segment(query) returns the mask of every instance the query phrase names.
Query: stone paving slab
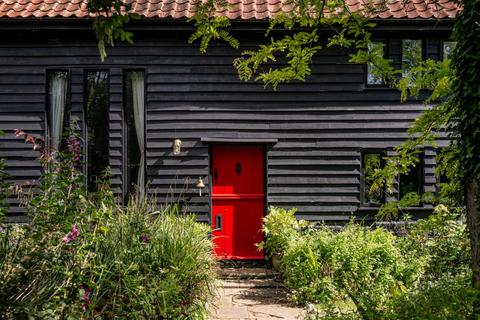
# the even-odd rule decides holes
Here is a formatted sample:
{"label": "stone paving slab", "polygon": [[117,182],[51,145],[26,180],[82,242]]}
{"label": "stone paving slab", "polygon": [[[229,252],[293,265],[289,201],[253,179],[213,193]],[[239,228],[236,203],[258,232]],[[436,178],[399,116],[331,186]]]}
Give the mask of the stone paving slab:
{"label": "stone paving slab", "polygon": [[[251,279],[243,280],[244,279],[232,280],[222,280],[222,287],[219,289],[210,320],[279,320],[283,319],[294,320],[304,319],[304,311],[290,304],[287,291],[282,285],[275,281],[267,279],[254,279],[254,283],[252,286]],[[259,281],[265,281],[264,285],[259,285]]]}

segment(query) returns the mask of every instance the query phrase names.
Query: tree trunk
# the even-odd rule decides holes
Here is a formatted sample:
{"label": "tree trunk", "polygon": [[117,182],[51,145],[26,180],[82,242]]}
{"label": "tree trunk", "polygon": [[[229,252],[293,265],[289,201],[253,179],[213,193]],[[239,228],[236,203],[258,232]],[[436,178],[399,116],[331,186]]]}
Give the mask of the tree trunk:
{"label": "tree trunk", "polygon": [[[473,274],[472,281],[472,285],[475,289],[480,290],[480,217],[479,206],[480,202],[479,191],[479,184],[477,180],[472,174],[466,177],[465,186],[465,198],[467,218],[468,227],[470,235],[470,239],[472,255],[472,270]],[[476,301],[474,308],[474,314],[480,314],[480,301]]]}

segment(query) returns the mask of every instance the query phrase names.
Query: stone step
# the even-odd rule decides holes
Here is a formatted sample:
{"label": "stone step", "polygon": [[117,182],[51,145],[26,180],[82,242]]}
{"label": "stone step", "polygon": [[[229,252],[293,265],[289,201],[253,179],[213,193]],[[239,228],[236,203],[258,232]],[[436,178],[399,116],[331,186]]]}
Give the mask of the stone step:
{"label": "stone step", "polygon": [[224,289],[239,288],[249,288],[253,289],[264,288],[285,288],[284,284],[280,281],[271,279],[246,279],[240,280],[229,279],[225,280],[222,280],[222,286]]}
{"label": "stone step", "polygon": [[223,267],[218,269],[218,272],[220,279],[234,279],[238,280],[255,279],[268,279],[272,280],[280,278],[280,274],[274,270],[270,269],[262,268],[241,268]]}
{"label": "stone step", "polygon": [[266,268],[268,264],[266,260],[217,260],[218,265],[223,268]]}

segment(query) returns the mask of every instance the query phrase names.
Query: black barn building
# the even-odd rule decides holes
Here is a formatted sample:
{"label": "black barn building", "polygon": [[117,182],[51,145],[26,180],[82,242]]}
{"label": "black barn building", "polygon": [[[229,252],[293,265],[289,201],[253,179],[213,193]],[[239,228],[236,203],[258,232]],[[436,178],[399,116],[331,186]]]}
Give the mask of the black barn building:
{"label": "black barn building", "polygon": [[[366,158],[393,154],[393,148],[407,137],[406,130],[425,108],[421,99],[401,103],[399,91],[383,85],[369,74],[367,66],[348,63],[349,51],[337,48],[324,48],[313,62],[313,74],[305,81],[282,85],[275,91],[256,82],[241,82],[231,62],[242,50],[255,47],[262,42],[268,18],[281,8],[279,0],[237,0],[223,13],[234,21],[230,30],[242,43],[238,51],[221,42],[212,43],[207,54],[201,54],[197,45],[187,44],[193,28],[187,20],[192,10],[188,2],[177,0],[133,0],[133,9],[144,18],[127,25],[134,34],[134,45],[117,43],[103,63],[99,59],[92,23],[86,12],[86,1],[20,0],[0,0],[0,129],[7,133],[0,140],[0,158],[6,158],[10,175],[18,182],[37,179],[41,173],[36,153],[12,132],[18,128],[30,133],[49,137],[54,145],[58,145],[58,135],[67,120],[76,122],[84,139],[85,169],[89,183],[106,164],[112,169],[111,186],[120,199],[126,198],[132,183],[148,184],[150,192],[156,192],[159,204],[180,197],[185,203],[184,209],[197,213],[199,220],[232,228],[249,222],[230,222],[227,211],[219,219],[214,211],[229,208],[228,201],[240,201],[245,211],[264,211],[267,205],[298,208],[298,218],[334,222],[348,221],[353,214],[359,217],[374,213],[379,202],[394,199],[408,191],[435,192],[437,179],[434,174],[435,149],[423,149],[420,165],[408,175],[398,179],[394,193],[390,197],[374,199],[365,194],[364,163]],[[401,6],[402,1],[389,1],[386,11],[375,17],[375,39],[385,44],[385,54],[398,69],[409,63],[407,51],[423,59],[443,59],[452,47],[449,38],[456,10],[449,1],[440,1],[441,7],[427,6],[425,0],[412,0]],[[9,221],[22,221],[23,209],[12,198]],[[419,213],[428,211],[428,205],[411,209]],[[200,181],[206,186],[200,191],[197,185]],[[354,7],[358,0],[349,0]]]}

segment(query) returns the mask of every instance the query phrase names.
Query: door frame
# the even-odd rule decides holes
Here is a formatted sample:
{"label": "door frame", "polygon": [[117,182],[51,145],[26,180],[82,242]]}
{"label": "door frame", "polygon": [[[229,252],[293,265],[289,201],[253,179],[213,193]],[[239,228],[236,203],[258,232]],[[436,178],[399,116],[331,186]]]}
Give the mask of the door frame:
{"label": "door frame", "polygon": [[[212,198],[213,194],[213,182],[212,175],[211,171],[213,167],[213,146],[231,146],[232,148],[246,146],[257,146],[262,147],[263,161],[263,183],[264,199],[262,217],[264,217],[267,215],[268,203],[268,175],[267,171],[268,167],[268,154],[269,144],[265,142],[261,143],[253,142],[235,142],[227,142],[209,143],[208,148],[209,148],[208,153],[209,162],[208,170],[209,192],[209,212],[208,214],[209,224],[211,228],[210,237],[212,237],[212,216],[213,202]],[[266,237],[262,229],[263,236]],[[263,220],[262,222],[262,227],[263,229]]]}

